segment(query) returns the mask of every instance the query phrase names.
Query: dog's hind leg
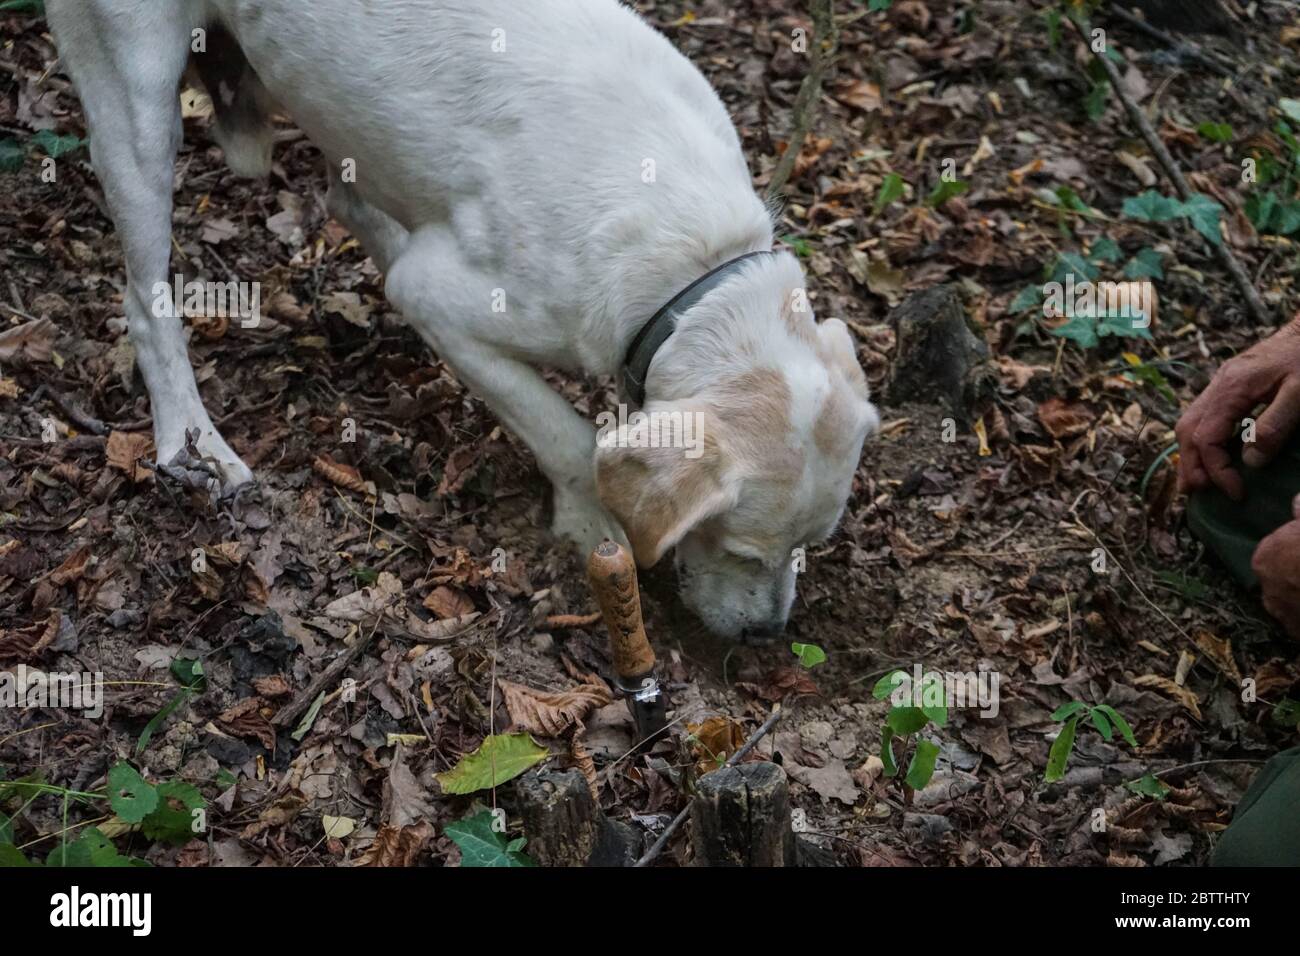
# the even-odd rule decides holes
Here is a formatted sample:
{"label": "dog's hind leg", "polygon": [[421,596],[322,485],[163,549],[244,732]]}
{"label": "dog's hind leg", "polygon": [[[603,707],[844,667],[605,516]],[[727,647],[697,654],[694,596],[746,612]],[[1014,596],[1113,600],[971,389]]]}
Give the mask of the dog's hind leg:
{"label": "dog's hind leg", "polygon": [[387,274],[409,239],[409,233],[402,225],[382,211],[363,200],[354,186],[343,181],[338,171],[331,166],[328,175],[327,207],[330,213],[354,235],[382,273]]}
{"label": "dog's hind leg", "polygon": [[166,464],[184,448],[187,430],[198,433],[197,449],[216,464],[228,489],[251,480],[252,474],[216,430],[200,398],[169,278],[174,162],[181,138],[178,85],[188,59],[195,4],[187,1],[161,3],[150,0],[48,0],[47,12],[61,55],[81,97],[89,129],[91,155],[123,248],[128,282],[124,302],[130,336],[151,401],[157,458]]}

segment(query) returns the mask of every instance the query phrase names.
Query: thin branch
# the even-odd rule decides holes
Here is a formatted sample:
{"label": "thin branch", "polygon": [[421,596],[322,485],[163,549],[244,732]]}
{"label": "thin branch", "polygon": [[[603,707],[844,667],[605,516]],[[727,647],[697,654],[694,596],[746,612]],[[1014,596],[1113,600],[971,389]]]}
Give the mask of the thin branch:
{"label": "thin branch", "polygon": [[838,46],[839,31],[834,15],[833,0],[809,0],[814,32],[810,48],[810,61],[809,70],[801,84],[793,108],[794,125],[786,146],[770,178],[767,194],[769,200],[776,198],[787,184],[812,125],[816,107],[821,95],[826,69],[833,60]]}
{"label": "thin branch", "polygon": [[[1094,52],[1093,56],[1102,66],[1110,81],[1112,89],[1174,186],[1180,198],[1186,201],[1193,193],[1176,162],[1141,110],[1124,88],[1118,69],[1105,53]],[[1253,318],[1261,325],[1271,325],[1270,316],[1252,281],[1228,246],[1225,236],[1221,236],[1221,242],[1208,244],[1237,285]],[[1066,18],[1080,38],[1086,40],[1083,28],[1071,18]]]}

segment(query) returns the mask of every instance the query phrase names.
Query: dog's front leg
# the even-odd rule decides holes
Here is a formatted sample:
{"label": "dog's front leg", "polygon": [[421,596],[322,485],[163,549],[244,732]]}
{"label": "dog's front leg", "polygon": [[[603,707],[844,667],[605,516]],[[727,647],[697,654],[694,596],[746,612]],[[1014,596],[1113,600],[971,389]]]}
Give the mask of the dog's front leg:
{"label": "dog's front leg", "polygon": [[529,447],[554,489],[554,531],[588,551],[606,537],[627,543],[618,522],[601,505],[595,487],[593,464],[596,431],[550,386],[536,369],[511,355],[506,347],[509,321],[491,310],[501,280],[476,271],[461,255],[453,238],[437,229],[414,233],[389,272],[385,293],[474,395],[482,398],[500,421]]}

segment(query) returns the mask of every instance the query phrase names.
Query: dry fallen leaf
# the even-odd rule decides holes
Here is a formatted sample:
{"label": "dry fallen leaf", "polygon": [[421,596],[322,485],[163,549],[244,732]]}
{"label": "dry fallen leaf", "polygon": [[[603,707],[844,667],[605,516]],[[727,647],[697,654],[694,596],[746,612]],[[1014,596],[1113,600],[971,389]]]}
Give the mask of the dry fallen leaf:
{"label": "dry fallen leaf", "polygon": [[1166,696],[1183,704],[1194,717],[1201,719],[1198,697],[1189,688],[1181,687],[1172,680],[1158,675],[1144,675],[1134,679],[1133,684],[1140,687],[1151,687],[1161,692]]}
{"label": "dry fallen leaf", "polygon": [[312,462],[313,470],[335,485],[356,492],[373,496],[376,492],[375,486],[370,482],[364,480],[357,469],[350,465],[337,462],[329,455],[318,455]]}
{"label": "dry fallen leaf", "polygon": [[109,467],[122,472],[135,483],[142,483],[154,480],[154,475],[152,471],[138,462],[140,458],[152,459],[154,452],[153,440],[147,432],[128,432],[112,431],[108,436],[105,447],[106,462]]}
{"label": "dry fallen leaf", "polygon": [[419,823],[399,828],[390,826],[382,827],[372,843],[356,860],[354,865],[361,867],[413,867],[419,855],[432,838],[434,833],[433,827],[427,820]]}
{"label": "dry fallen leaf", "polygon": [[584,720],[594,710],[611,702],[613,698],[610,689],[598,678],[593,677],[592,681],[563,691],[547,692],[505,680],[497,681],[504,695],[507,709],[516,729],[551,737],[560,737],[574,725]]}
{"label": "dry fallen leaf", "polygon": [[471,598],[461,590],[444,585],[440,585],[430,592],[423,602],[423,606],[434,613],[441,619],[453,618],[472,612],[474,608],[474,604]]}

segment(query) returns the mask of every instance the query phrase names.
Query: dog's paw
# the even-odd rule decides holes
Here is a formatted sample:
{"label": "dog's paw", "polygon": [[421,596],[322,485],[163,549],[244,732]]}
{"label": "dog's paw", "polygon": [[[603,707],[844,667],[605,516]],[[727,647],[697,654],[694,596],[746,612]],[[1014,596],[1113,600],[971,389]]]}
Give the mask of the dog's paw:
{"label": "dog's paw", "polygon": [[213,491],[223,497],[230,496],[254,481],[253,473],[217,432],[212,431],[202,435],[195,440],[192,430],[189,434],[189,443],[169,451],[161,449],[157,460],[166,465],[207,474],[213,478]]}
{"label": "dog's paw", "polygon": [[557,487],[554,497],[554,516],[552,522],[552,530],[557,536],[567,539],[576,545],[584,556],[606,539],[612,539],[627,548],[628,541],[620,525],[594,497],[561,492]]}

